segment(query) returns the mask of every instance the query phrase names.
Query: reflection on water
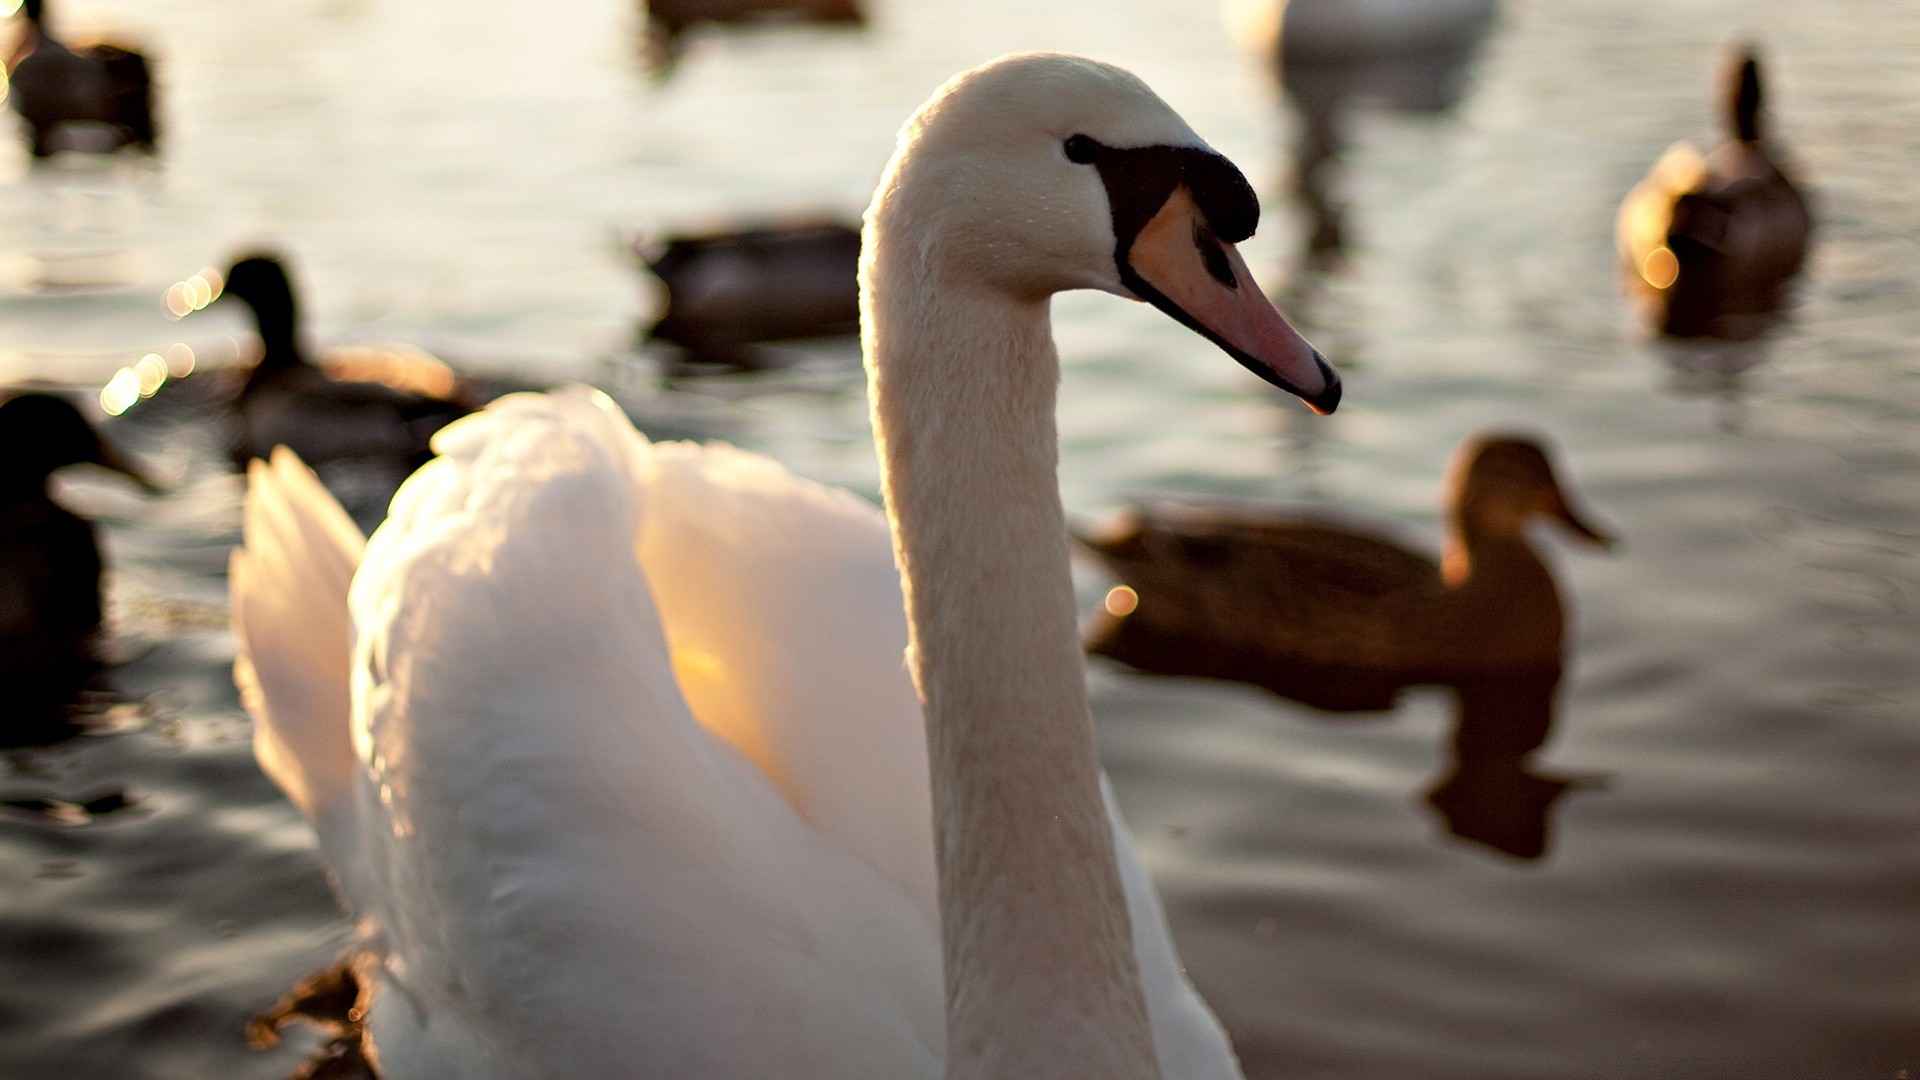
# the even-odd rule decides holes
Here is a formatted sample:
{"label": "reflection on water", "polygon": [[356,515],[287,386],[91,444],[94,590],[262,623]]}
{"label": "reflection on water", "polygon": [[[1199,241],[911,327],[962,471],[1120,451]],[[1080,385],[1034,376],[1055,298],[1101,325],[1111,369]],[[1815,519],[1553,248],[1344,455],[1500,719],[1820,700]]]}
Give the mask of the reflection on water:
{"label": "reflection on water", "polygon": [[1601,782],[1593,775],[1564,774],[1538,764],[1533,757],[1551,735],[1560,670],[1512,673],[1501,677],[1463,679],[1452,687],[1456,708],[1444,772],[1425,792],[1425,801],[1438,813],[1448,833],[1523,860],[1541,859],[1551,849],[1552,815],[1557,803],[1571,791],[1597,786]]}
{"label": "reflection on water", "polygon": [[1468,87],[1472,65],[1493,25],[1498,0],[1230,0],[1230,18],[1244,43],[1271,57],[1285,100],[1295,116],[1292,193],[1309,220],[1303,235],[1302,265],[1311,272],[1336,266],[1350,241],[1341,164],[1357,106],[1369,100],[1410,115],[1439,116],[1454,110]]}

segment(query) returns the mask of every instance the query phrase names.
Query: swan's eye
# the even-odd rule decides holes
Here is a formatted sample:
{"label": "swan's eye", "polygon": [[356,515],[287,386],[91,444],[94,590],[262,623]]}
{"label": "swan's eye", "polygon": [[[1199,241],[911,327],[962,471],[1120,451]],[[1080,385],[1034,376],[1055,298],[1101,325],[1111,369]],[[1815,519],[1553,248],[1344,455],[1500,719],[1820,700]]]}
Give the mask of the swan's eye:
{"label": "swan's eye", "polygon": [[1094,160],[1094,152],[1098,145],[1094,140],[1083,134],[1075,134],[1064,140],[1063,146],[1067,158],[1074,163],[1089,164]]}

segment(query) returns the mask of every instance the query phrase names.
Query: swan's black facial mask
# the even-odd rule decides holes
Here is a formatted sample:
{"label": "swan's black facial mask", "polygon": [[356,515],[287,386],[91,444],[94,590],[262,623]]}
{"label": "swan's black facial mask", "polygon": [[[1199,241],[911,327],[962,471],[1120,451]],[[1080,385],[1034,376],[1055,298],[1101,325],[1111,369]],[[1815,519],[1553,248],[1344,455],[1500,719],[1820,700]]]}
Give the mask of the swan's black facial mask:
{"label": "swan's black facial mask", "polygon": [[1223,157],[1204,148],[1163,146],[1113,148],[1078,133],[1062,143],[1068,160],[1095,167],[1106,191],[1116,240],[1115,261],[1121,282],[1137,296],[1213,342],[1262,379],[1304,399],[1316,412],[1331,412],[1340,398],[1340,383],[1332,368],[1263,297],[1233,245],[1252,236],[1259,219],[1258,199],[1242,173]]}

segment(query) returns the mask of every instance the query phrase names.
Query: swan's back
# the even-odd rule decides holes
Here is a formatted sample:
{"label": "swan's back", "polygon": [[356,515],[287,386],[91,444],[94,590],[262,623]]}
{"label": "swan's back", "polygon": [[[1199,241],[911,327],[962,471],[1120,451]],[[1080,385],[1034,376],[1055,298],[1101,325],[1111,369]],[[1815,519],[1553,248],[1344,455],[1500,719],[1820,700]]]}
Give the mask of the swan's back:
{"label": "swan's back", "polygon": [[[383,963],[369,1030],[388,1076],[937,1075],[942,1029],[937,938],[924,902],[868,864],[856,849],[806,820],[747,756],[696,723],[677,687],[670,642],[634,553],[654,509],[684,494],[727,502],[726,479],[682,467],[674,494],[643,488],[649,476],[674,471],[618,417],[586,396],[516,398],[446,433],[439,457],[404,487],[352,583],[352,718],[302,712],[336,703],[277,690],[276,674],[299,663],[275,650],[257,612],[277,583],[249,571],[234,580],[245,653],[261,687],[262,744],[314,745],[301,728],[350,725],[357,760],[349,792],[307,808],[317,821],[351,820],[351,841],[326,843],[326,854]],[[681,665],[756,663],[753,647],[707,637],[725,628],[693,625],[682,636],[713,654]],[[676,566],[688,584],[730,600],[727,568]],[[761,724],[749,747],[783,746],[778,709],[747,715]],[[895,842],[893,820],[853,825],[872,852]],[[703,537],[717,562],[739,553],[739,538],[716,526]],[[803,796],[818,770],[803,762],[781,768],[784,781]],[[798,527],[766,536],[766,546],[805,546],[812,533]],[[262,472],[251,501],[270,505],[280,484]],[[816,800],[823,820],[852,815],[846,801]],[[761,476],[765,501],[787,499],[781,477]],[[742,575],[737,586],[778,587],[768,576]],[[769,613],[793,609],[783,598],[761,594]],[[735,508],[756,501],[750,484],[733,493]],[[863,587],[843,576],[828,591]]]}
{"label": "swan's back", "polygon": [[[367,936],[374,993],[369,1035],[388,1080],[599,1075],[737,1077],[939,1076],[946,1040],[924,731],[904,659],[906,629],[886,526],[875,507],[733,448],[647,443],[601,395],[513,395],[440,433],[437,458],[408,481],[359,560],[355,533],[320,486],[288,454],[252,472],[247,550],[236,557],[233,583],[242,685],[258,722],[261,762],[317,824],[326,857]],[[1226,1040],[1181,973],[1146,876],[1124,842],[1119,851],[1159,1048],[1171,1076],[1232,1076]]]}

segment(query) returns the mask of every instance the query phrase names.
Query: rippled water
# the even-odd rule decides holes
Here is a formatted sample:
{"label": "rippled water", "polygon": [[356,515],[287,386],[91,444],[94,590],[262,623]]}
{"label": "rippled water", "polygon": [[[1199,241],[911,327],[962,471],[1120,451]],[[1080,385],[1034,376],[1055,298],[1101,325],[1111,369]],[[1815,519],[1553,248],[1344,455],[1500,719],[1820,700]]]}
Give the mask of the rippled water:
{"label": "rippled water", "polygon": [[[1348,265],[1310,279],[1293,271],[1304,227],[1278,197],[1249,249],[1349,379],[1338,415],[1312,420],[1153,311],[1096,295],[1063,297],[1056,307],[1066,367],[1062,481],[1070,510],[1093,514],[1133,495],[1179,491],[1312,502],[1371,512],[1430,530],[1446,453],[1465,432],[1490,425],[1523,426],[1549,435],[1573,484],[1626,543],[1607,557],[1564,549],[1561,582],[1575,612],[1570,662],[1540,769],[1577,782],[1552,805],[1536,860],[1449,835],[1426,794],[1445,777],[1454,705],[1440,692],[1412,693],[1390,714],[1318,714],[1249,688],[1142,678],[1095,665],[1095,703],[1107,760],[1196,981],[1230,1027],[1252,1076],[1537,1079],[1545,1076],[1897,1076],[1920,1065],[1920,7],[1885,0],[1534,0],[1505,6],[1472,72],[1464,101],[1444,118],[1399,116],[1364,104],[1347,118]],[[617,238],[741,213],[862,205],[899,121],[939,81],[958,68],[1012,48],[1065,47],[1136,69],[1269,193],[1282,190],[1284,130],[1259,64],[1233,50],[1210,4],[892,0],[868,33],[790,32],[708,37],[656,88],[635,70],[633,12],[618,0],[529,8],[394,0],[68,4],[69,14],[139,31],[163,58],[168,143],[162,170],[25,173],[21,153],[0,146],[0,375],[97,383],[141,353],[184,340],[218,361],[241,324],[216,310],[176,323],[159,304],[168,282],[271,237],[294,251],[317,335],[327,341],[410,340],[462,364],[535,378],[599,379],[661,431],[725,437],[870,491],[874,471],[852,345],[822,345],[800,374],[667,392],[652,386],[631,334],[651,308]],[[75,480],[70,497],[106,525],[117,652],[113,731],[53,749],[12,752],[0,778],[0,1076],[39,1077],[285,1077],[310,1043],[250,1050],[241,1031],[299,975],[332,960],[349,931],[324,887],[309,832],[251,763],[247,724],[227,677],[225,554],[236,533],[238,488],[192,417],[137,416],[118,431],[173,480],[174,492],[149,500],[103,481]],[[1721,42],[1748,33],[1770,48],[1777,121],[1816,192],[1820,228],[1804,303],[1792,325],[1761,352],[1707,359],[1641,343],[1618,296],[1611,253],[1612,206],[1673,138],[1707,133],[1706,86]]]}

